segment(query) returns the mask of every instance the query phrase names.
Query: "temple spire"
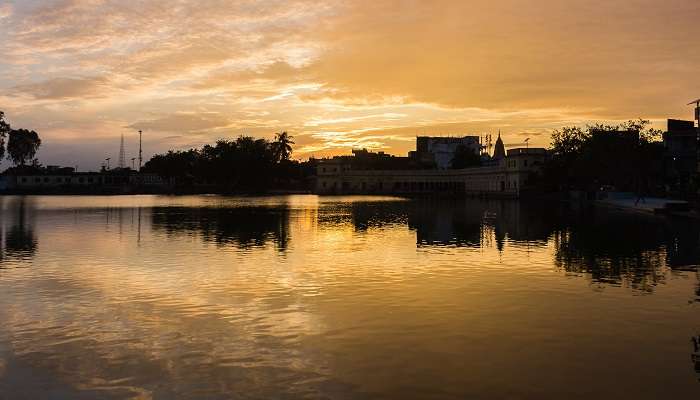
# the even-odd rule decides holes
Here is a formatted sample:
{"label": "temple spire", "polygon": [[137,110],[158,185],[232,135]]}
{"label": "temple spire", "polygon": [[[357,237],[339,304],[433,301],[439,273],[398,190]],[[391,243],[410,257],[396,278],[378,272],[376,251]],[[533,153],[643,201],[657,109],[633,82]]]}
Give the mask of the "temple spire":
{"label": "temple spire", "polygon": [[493,157],[493,159],[501,159],[506,157],[506,155],[504,145],[500,134],[500,130],[499,128],[498,136],[496,141],[495,146]]}

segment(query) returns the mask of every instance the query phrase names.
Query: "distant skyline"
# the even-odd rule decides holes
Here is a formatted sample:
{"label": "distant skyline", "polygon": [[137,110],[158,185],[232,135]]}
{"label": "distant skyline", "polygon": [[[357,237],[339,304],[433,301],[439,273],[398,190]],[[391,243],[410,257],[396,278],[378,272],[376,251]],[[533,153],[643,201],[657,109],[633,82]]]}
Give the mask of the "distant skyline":
{"label": "distant skyline", "polygon": [[700,33],[700,3],[696,0],[629,0],[622,2],[595,0],[515,0],[369,1],[249,0],[233,1],[0,0],[0,106],[12,126],[37,130],[44,141],[38,156],[44,164],[78,165],[80,169],[96,169],[106,157],[118,158],[121,134],[125,135],[126,159],[138,156],[138,129],[144,130],[144,162],[155,152],[192,147],[243,134],[269,138],[283,129],[295,136],[295,157],[347,154],[354,147],[403,155],[414,147],[416,135],[496,135],[500,128],[507,145],[522,145],[528,136],[531,146],[547,146],[552,129],[567,125],[646,118],[662,129],[666,118],[692,119],[693,108],[684,104],[700,96],[698,37]]}

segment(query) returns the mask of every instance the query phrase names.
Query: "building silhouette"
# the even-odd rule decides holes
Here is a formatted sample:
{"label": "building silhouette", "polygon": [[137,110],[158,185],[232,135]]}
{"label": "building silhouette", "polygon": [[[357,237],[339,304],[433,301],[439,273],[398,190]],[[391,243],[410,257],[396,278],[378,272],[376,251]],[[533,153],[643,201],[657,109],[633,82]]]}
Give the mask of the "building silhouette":
{"label": "building silhouette", "polygon": [[700,139],[698,132],[693,121],[689,121],[672,119],[668,119],[667,124],[667,131],[663,135],[664,152],[665,178],[672,190],[684,193],[690,191],[692,187],[697,185],[698,168],[700,160],[698,154],[700,147],[698,144]]}
{"label": "building silhouette", "polygon": [[[548,154],[545,148],[517,148],[506,151],[499,134],[494,155],[500,156],[488,159],[479,166],[457,169],[445,169],[445,160],[450,157],[447,165],[451,164],[459,147],[464,146],[473,151],[476,157],[480,157],[481,147],[478,136],[466,136],[462,138],[439,138],[417,137],[417,150],[409,153],[408,161],[402,164],[398,163],[394,166],[404,165],[408,168],[368,168],[366,163],[359,162],[369,157],[366,151],[359,152],[353,151],[354,157],[342,156],[319,160],[317,168],[316,194],[346,194],[350,193],[373,194],[445,193],[454,194],[469,194],[517,197],[533,183],[539,175],[546,161]],[[374,156],[381,158],[381,153]]]}

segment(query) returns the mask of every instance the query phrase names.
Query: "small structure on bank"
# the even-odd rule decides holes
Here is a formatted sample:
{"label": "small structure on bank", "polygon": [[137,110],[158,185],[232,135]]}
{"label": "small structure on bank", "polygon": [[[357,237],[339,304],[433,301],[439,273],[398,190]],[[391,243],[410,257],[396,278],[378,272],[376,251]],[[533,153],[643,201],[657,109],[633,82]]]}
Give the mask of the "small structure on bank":
{"label": "small structure on bank", "polygon": [[0,192],[15,193],[128,193],[138,188],[161,188],[167,185],[158,174],[140,173],[127,168],[120,168],[95,172],[76,172],[74,168],[68,167],[48,166],[46,167],[28,167],[8,170],[0,178]]}

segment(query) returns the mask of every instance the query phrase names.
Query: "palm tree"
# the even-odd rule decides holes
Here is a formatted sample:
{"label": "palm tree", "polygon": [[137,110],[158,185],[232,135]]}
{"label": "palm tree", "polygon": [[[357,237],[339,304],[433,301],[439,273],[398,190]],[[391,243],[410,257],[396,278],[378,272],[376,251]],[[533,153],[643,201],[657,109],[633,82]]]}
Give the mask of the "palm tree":
{"label": "palm tree", "polygon": [[282,132],[276,134],[274,145],[276,157],[279,161],[288,160],[291,156],[293,150],[291,145],[296,143],[290,139],[294,138],[285,131]]}

